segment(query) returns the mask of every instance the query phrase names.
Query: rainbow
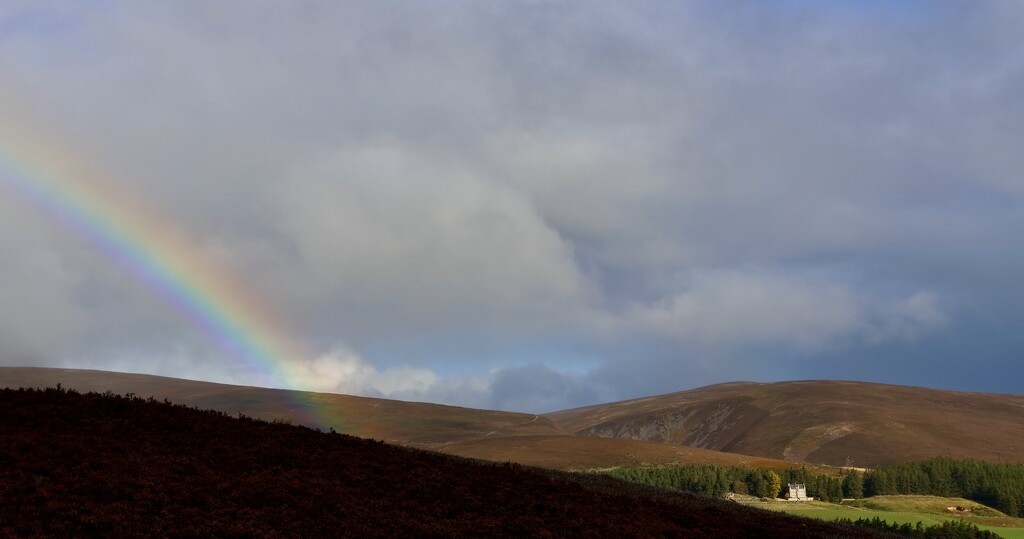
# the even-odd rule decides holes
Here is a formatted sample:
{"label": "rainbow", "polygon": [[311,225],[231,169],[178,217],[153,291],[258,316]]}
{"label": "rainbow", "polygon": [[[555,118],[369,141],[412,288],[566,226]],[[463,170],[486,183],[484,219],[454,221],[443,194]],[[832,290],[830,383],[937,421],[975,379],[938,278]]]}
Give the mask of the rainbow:
{"label": "rainbow", "polygon": [[[7,191],[25,206],[44,216],[117,265],[192,324],[213,344],[273,387],[297,389],[306,385],[295,364],[311,358],[267,308],[256,301],[256,296],[238,286],[237,281],[202,258],[168,220],[160,218],[158,212],[121,190],[114,189],[109,177],[66,149],[42,144],[39,137],[0,137],[0,193]],[[309,402],[292,402],[316,416]],[[287,392],[293,401],[307,401],[296,392]]]}

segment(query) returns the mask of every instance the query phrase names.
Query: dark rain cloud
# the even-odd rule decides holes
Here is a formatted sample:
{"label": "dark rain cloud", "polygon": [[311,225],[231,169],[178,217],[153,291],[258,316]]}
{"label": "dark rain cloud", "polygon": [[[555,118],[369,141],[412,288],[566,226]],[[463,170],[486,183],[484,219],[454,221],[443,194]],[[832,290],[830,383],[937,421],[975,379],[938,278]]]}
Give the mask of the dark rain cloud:
{"label": "dark rain cloud", "polygon": [[[91,156],[135,196],[159,206],[205,261],[229,272],[273,308],[320,357],[306,359],[299,370],[319,389],[538,411],[734,379],[856,378],[976,390],[1015,391],[1014,376],[964,375],[958,367],[968,361],[982,372],[1023,374],[1019,365],[1023,256],[1014,246],[1023,233],[1024,112],[1024,11],[1014,3],[870,2],[853,5],[680,3],[430,2],[140,5],[110,1],[95,9],[27,3],[0,8],[0,118],[17,118]],[[0,213],[0,363],[116,368],[246,383],[247,372],[96,256],[6,200]]]}

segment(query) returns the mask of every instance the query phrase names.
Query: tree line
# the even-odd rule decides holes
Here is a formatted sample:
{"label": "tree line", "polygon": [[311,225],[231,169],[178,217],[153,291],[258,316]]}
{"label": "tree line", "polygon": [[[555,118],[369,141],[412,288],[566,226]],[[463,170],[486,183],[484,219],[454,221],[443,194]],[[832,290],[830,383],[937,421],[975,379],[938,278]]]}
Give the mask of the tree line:
{"label": "tree line", "polygon": [[877,517],[871,519],[861,518],[856,520],[844,519],[835,519],[836,523],[853,525],[910,537],[929,539],[1000,539],[999,534],[986,530],[980,530],[976,525],[963,521],[947,521],[930,526],[925,526],[919,521],[913,526],[908,523],[901,524],[891,523]]}
{"label": "tree line", "polygon": [[621,468],[602,473],[632,482],[684,491],[706,496],[721,497],[728,491],[771,499],[779,495],[783,486],[792,483],[805,483],[808,496],[837,503],[842,499],[894,494],[918,494],[966,498],[997,509],[1011,516],[1024,517],[1024,464],[996,464],[979,461],[936,458],[922,462],[886,466],[864,472],[845,470],[836,476],[813,472],[803,468],[782,470],[704,465],[669,465],[638,468]]}
{"label": "tree line", "polygon": [[962,497],[997,509],[1011,516],[1024,517],[1024,465],[1003,463],[996,464],[980,461],[945,458],[937,458],[917,463],[893,465],[875,469],[864,474],[864,493],[869,496],[891,494],[924,494],[948,497]]}
{"label": "tree line", "polygon": [[783,486],[792,483],[801,483],[806,485],[808,496],[838,502],[849,492],[849,497],[863,497],[863,479],[861,475],[852,473],[845,476],[837,477],[811,473],[805,468],[778,470],[737,467],[720,467],[713,465],[667,465],[636,468],[622,468],[601,472],[627,481],[664,488],[679,490],[705,496],[721,497],[728,491],[765,498],[776,498],[782,493]]}

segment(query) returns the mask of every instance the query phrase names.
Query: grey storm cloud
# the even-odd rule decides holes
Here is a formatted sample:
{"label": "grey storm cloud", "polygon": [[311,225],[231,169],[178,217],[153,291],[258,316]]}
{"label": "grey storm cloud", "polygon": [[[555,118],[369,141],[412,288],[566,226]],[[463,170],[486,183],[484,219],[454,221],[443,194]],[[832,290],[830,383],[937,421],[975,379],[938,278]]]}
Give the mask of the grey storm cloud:
{"label": "grey storm cloud", "polygon": [[[13,2],[0,8],[0,120],[60,141],[109,171],[112,183],[161,209],[201,258],[268,303],[318,357],[299,360],[307,388],[538,411],[735,379],[842,377],[1013,392],[1013,376],[987,377],[982,371],[1019,372],[1020,276],[1024,257],[1014,246],[1023,233],[1024,114],[1024,10],[1015,3],[867,2],[853,4],[676,2],[447,2],[98,4]],[[0,193],[0,363],[113,368],[245,383],[254,378],[101,258]],[[970,350],[985,350],[974,375],[954,372]]]}

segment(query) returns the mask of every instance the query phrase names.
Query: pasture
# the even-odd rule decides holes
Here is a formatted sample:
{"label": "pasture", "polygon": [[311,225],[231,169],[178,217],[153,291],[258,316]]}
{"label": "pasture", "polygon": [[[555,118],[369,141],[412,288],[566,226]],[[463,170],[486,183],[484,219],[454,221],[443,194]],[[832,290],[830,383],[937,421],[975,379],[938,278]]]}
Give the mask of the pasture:
{"label": "pasture", "polygon": [[[919,522],[926,526],[935,525],[947,520],[965,520],[976,525],[981,529],[988,530],[1008,539],[1024,539],[1024,519],[1011,518],[995,510],[972,501],[959,498],[946,498],[931,496],[879,496],[838,505],[824,502],[773,502],[750,504],[755,506],[799,516],[829,521],[839,518],[847,518],[851,520],[877,517],[888,522],[900,524],[908,523],[913,525]],[[971,514],[963,516],[951,513],[945,508],[958,506],[971,509]]]}

